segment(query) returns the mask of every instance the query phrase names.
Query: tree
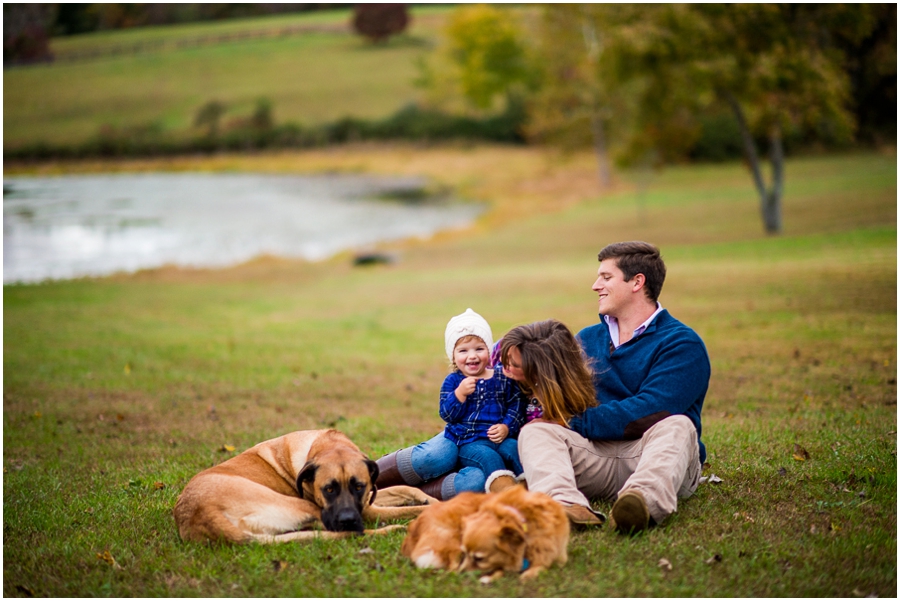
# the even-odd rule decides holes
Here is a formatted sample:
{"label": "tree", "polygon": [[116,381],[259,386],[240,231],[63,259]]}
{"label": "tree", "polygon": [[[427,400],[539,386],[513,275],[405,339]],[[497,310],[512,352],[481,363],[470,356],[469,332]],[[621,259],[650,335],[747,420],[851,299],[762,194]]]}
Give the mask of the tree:
{"label": "tree", "polygon": [[461,98],[468,109],[484,112],[496,109],[505,102],[506,109],[527,91],[534,84],[534,74],[528,51],[523,41],[523,36],[514,14],[510,10],[487,5],[468,5],[457,8],[450,16],[444,34],[444,41],[430,62],[420,62],[420,77],[416,83],[431,93],[431,100],[434,105],[445,105]]}
{"label": "tree", "polygon": [[609,165],[609,145],[610,133],[613,138],[627,121],[629,112],[628,102],[624,101],[624,86],[618,85],[609,72],[611,52],[615,53],[617,30],[601,26],[611,18],[604,13],[613,10],[622,10],[622,5],[595,4],[587,5],[573,5],[555,4],[546,8],[540,21],[537,33],[537,54],[541,59],[541,86],[531,100],[531,111],[528,132],[532,139],[551,141],[566,147],[592,144],[597,155],[598,175],[601,186],[607,187],[611,180]]}
{"label": "tree", "polygon": [[406,28],[409,22],[406,4],[356,4],[352,24],[355,31],[367,38],[373,43],[379,43],[387,40],[390,36],[402,33]]}
{"label": "tree", "polygon": [[42,61],[53,61],[53,56],[49,46],[49,34],[48,30],[56,17],[56,6],[49,4],[31,4],[5,3],[3,7],[4,25],[3,32],[4,64],[13,63],[32,63]]}
{"label": "tree", "polygon": [[[546,10],[568,24],[568,43],[558,35],[544,37],[551,46],[570,45],[588,25],[603,44],[600,60],[584,63],[590,72],[580,79],[597,81],[595,97],[571,98],[588,114],[598,106],[632,105],[607,120],[627,124],[628,156],[635,157],[655,149],[661,158],[671,160],[686,153],[699,134],[699,117],[718,103],[728,107],[739,125],[745,154],[760,200],[761,213],[766,233],[781,232],[781,203],[784,179],[784,153],[782,140],[785,132],[809,131],[844,140],[852,138],[855,120],[849,106],[849,81],[844,68],[844,54],[835,40],[856,40],[869,34],[876,22],[870,5],[760,4],[653,4],[580,7],[552,5]],[[756,145],[756,137],[768,140],[772,179],[766,183]]]}
{"label": "tree", "polygon": [[225,104],[215,100],[212,100],[200,107],[195,115],[194,124],[197,127],[207,127],[207,134],[209,138],[215,138],[218,134],[220,121],[227,108]]}

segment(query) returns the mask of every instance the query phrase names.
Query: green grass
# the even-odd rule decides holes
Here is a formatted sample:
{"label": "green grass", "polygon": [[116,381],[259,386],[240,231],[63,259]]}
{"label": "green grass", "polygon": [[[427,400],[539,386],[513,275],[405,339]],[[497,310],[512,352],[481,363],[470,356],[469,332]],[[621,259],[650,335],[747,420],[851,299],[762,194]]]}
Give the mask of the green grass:
{"label": "green grass", "polygon": [[[557,210],[519,219],[497,219],[468,233],[398,246],[402,260],[395,265],[353,269],[346,255],[320,263],[262,261],[224,271],[155,271],[103,279],[4,287],[4,596],[107,596],[624,597],[809,597],[896,596],[896,337],[896,157],[861,154],[790,160],[783,236],[764,236],[747,174],[739,165],[673,168],[655,176],[643,196],[626,187]],[[403,535],[283,546],[211,547],[180,542],[170,513],[176,497],[191,475],[234,454],[218,450],[226,444],[242,449],[291,430],[337,426],[374,457],[438,432],[437,390],[446,370],[441,336],[448,317],[471,305],[490,320],[496,337],[520,323],[556,316],[575,330],[596,322],[595,296],[591,291],[598,249],[610,241],[643,238],[661,245],[670,271],[660,302],[705,338],[714,369],[703,420],[709,460],[704,472],[723,481],[705,485],[663,526],[629,540],[604,530],[572,534],[567,567],[552,569],[528,585],[508,576],[486,588],[473,576],[418,571],[398,553]],[[97,558],[108,550],[119,568]],[[808,452],[809,459],[797,460],[795,444]],[[549,164],[543,177],[553,180],[555,167]]]}
{"label": "green grass", "polygon": [[[62,57],[75,53],[154,43],[162,44],[157,50],[72,62],[62,60],[52,64],[4,70],[4,147],[8,149],[41,141],[51,144],[75,144],[96,135],[103,125],[125,128],[152,126],[172,131],[189,128],[199,107],[216,99],[229,107],[224,120],[251,115],[258,99],[265,96],[272,102],[275,121],[314,125],[352,115],[359,118],[384,118],[416,98],[413,80],[416,75],[415,59],[424,55],[434,42],[444,7],[413,8],[409,31],[375,47],[353,34],[349,26],[351,14],[348,10],[253,19],[96,33],[53,40],[52,49]],[[265,31],[290,26],[325,26],[326,30],[305,34],[190,47],[178,47],[177,42],[241,31]]]}

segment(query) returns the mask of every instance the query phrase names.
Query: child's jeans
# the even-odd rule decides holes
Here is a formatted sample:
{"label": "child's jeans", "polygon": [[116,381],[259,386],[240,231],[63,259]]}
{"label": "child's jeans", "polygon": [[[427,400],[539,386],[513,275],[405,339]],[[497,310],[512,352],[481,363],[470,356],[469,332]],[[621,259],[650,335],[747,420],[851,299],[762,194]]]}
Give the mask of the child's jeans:
{"label": "child's jeans", "polygon": [[462,465],[468,467],[478,467],[487,478],[496,471],[511,470],[517,477],[523,472],[518,453],[518,444],[516,439],[507,438],[498,444],[485,439],[481,439],[460,445],[458,451],[459,460]]}
{"label": "child's jeans", "polygon": [[[398,466],[408,482],[416,483],[420,480],[424,482],[430,481],[451,472],[457,467],[458,453],[458,447],[441,432],[434,437],[413,447],[407,466],[402,455],[398,455]],[[461,492],[469,491],[476,492],[483,492],[486,480],[486,474],[476,466],[465,466],[445,483],[445,500]],[[405,467],[411,468],[415,475],[415,478],[406,472]]]}

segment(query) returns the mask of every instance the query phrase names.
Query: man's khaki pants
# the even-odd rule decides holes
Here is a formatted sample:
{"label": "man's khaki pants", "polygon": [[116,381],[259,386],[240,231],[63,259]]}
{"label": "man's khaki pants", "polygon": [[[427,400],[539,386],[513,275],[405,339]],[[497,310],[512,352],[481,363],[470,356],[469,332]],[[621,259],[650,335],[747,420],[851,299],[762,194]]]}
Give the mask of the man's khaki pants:
{"label": "man's khaki pants", "polygon": [[592,441],[565,427],[544,422],[533,422],[523,427],[518,439],[518,448],[528,489],[545,493],[564,505],[580,504],[589,507],[589,499],[598,498],[612,502],[625,490],[638,490],[645,499],[652,519],[658,524],[677,510],[677,499],[690,497],[698,486],[701,470],[697,432],[690,419],[680,414],[663,419],[646,431],[641,439],[622,441]]}

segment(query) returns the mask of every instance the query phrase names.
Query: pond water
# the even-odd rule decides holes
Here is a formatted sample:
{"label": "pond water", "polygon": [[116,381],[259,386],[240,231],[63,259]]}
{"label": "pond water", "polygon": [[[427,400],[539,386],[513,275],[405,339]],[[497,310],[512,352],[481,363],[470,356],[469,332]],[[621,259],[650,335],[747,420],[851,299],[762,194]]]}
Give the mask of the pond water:
{"label": "pond water", "polygon": [[153,173],[4,178],[3,283],[26,282],[103,275],[171,264],[188,267],[226,267],[264,254],[318,261],[345,250],[366,248],[380,241],[429,236],[440,230],[461,227],[471,223],[484,207],[441,200],[422,199],[425,179],[343,175],[303,176],[259,174]]}

